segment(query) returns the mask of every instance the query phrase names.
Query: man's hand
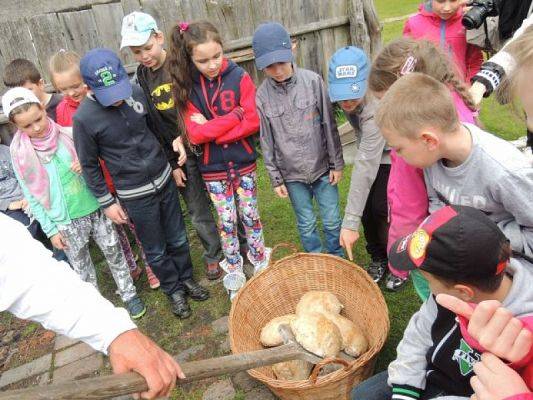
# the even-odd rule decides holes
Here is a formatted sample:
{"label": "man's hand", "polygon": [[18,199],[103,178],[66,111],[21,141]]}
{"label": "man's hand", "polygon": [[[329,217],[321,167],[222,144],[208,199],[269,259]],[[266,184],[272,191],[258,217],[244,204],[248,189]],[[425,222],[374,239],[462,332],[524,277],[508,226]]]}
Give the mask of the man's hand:
{"label": "man's hand", "polygon": [[21,208],[22,210],[26,210],[27,209],[29,204],[27,200],[24,197],[21,201],[20,199],[21,204]]}
{"label": "man's hand", "polygon": [[159,347],[150,339],[144,335],[137,329],[133,329],[125,332],[115,338],[109,347],[108,351],[111,365],[115,374],[123,373],[131,371],[135,371],[145,378],[149,389],[147,392],[140,393],[140,397],[144,399],[152,399],[160,397],[168,397],[176,384],[176,378],[184,379],[185,376],[178,363],[167,353]]}
{"label": "man's hand", "polygon": [[82,170],[81,165],[79,161],[74,161],[76,162],[72,162],[71,166],[71,170],[76,173],[79,174],[81,174]]}
{"label": "man's hand", "polygon": [[337,185],[340,181],[342,177],[342,170],[338,171],[330,170],[329,177],[329,181],[331,185]]}
{"label": "man's hand", "polygon": [[471,386],[475,393],[472,395],[471,400],[503,400],[519,394],[530,393],[528,387],[518,373],[509,367],[493,354],[487,353],[482,354],[482,361],[475,364],[473,368],[476,375],[470,379]]}
{"label": "man's hand", "polygon": [[123,224],[127,223],[128,218],[126,213],[118,203],[115,203],[110,206],[104,209],[104,211],[105,215],[115,223],[118,224]]}
{"label": "man's hand", "polygon": [[352,249],[357,240],[359,239],[360,235],[358,231],[350,230],[352,229],[342,228],[340,232],[340,244],[345,250],[347,254],[350,261],[353,261],[353,256]]}
{"label": "man's hand", "polygon": [[178,163],[179,166],[183,166],[186,162],[187,160],[187,156],[185,147],[183,143],[183,140],[181,136],[180,136],[174,140],[172,144],[173,148],[173,150],[179,154]]}
{"label": "man's hand", "polygon": [[172,171],[173,177],[178,187],[185,187],[186,185],[187,178],[185,173],[181,168],[177,168]]}
{"label": "man's hand", "polygon": [[50,238],[50,240],[54,248],[61,250],[68,248],[67,242],[60,232],[57,233]]}
{"label": "man's hand", "polygon": [[501,358],[511,362],[518,362],[528,355],[533,344],[533,334],[526,328],[524,328],[522,322],[513,316],[512,312],[501,306],[500,302],[493,300],[482,301],[474,309],[467,303],[453,296],[442,294],[436,296],[436,301],[442,306],[450,310],[456,314],[469,319],[468,332],[487,351]]}
{"label": "man's hand", "polygon": [[288,192],[286,187],[283,183],[282,185],[275,187],[274,190],[277,196],[281,198],[287,198],[288,196]]}
{"label": "man's hand", "polygon": [[486,87],[481,83],[479,81],[475,81],[477,82],[474,82],[469,90],[469,92],[476,106],[479,107],[484,95],[486,91]]}
{"label": "man's hand", "polygon": [[199,113],[195,113],[190,117],[191,121],[201,125],[205,124],[207,121],[207,119],[203,115]]}

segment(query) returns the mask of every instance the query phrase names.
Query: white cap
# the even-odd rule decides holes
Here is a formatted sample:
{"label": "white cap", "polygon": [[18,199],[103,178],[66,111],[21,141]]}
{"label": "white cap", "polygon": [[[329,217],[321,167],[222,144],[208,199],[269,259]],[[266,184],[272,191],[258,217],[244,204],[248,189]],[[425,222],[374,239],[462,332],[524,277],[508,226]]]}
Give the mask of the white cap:
{"label": "white cap", "polygon": [[21,87],[16,87],[7,91],[2,97],[2,107],[5,115],[8,119],[13,109],[24,104],[31,104],[33,103],[40,104],[40,102],[36,96],[31,90]]}
{"label": "white cap", "polygon": [[121,32],[122,41],[121,42],[121,48],[132,46],[142,46],[148,41],[153,31],[158,31],[157,23],[151,15],[144,13],[135,11],[127,15],[123,18]]}

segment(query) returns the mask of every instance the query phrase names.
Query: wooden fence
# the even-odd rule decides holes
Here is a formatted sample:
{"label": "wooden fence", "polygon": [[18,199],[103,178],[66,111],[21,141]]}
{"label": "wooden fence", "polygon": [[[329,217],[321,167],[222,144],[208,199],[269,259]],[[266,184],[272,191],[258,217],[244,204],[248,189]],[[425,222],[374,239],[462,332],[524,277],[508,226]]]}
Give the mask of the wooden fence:
{"label": "wooden fence", "polygon": [[[42,72],[45,81],[49,81],[47,64],[51,55],[62,48],[74,50],[81,54],[94,47],[108,47],[119,53],[129,72],[134,72],[135,64],[128,49],[119,50],[121,21],[124,15],[136,10],[147,12],[155,18],[161,30],[167,33],[176,22],[208,19],[220,30],[227,54],[247,70],[256,82],[261,81],[261,75],[255,69],[251,47],[251,38],[255,29],[263,21],[280,21],[297,41],[296,61],[298,65],[319,72],[326,78],[328,60],[335,50],[348,44],[357,44],[372,54],[380,47],[380,27],[372,0],[120,0],[46,0],[42,1],[28,0],[0,0],[0,76],[7,63],[16,58],[26,58],[35,63]],[[5,123],[5,118],[1,118],[0,124]],[[0,91],[5,90],[1,82]]]}

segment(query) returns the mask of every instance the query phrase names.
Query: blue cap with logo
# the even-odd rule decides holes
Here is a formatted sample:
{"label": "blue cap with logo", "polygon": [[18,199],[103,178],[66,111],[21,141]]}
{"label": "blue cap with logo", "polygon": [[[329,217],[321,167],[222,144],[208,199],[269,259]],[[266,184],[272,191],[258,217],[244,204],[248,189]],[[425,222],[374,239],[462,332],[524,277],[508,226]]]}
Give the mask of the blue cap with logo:
{"label": "blue cap with logo", "polygon": [[286,29],[281,24],[273,22],[261,24],[254,33],[252,43],[255,59],[255,63],[258,69],[262,70],[270,65],[280,62],[291,62],[294,60],[290,36]]}
{"label": "blue cap with logo", "polygon": [[368,58],[362,49],[352,46],[346,46],[336,51],[329,62],[328,81],[330,100],[333,102],[360,99],[364,96],[367,90],[367,81],[370,67]]}
{"label": "blue cap with logo", "polygon": [[118,101],[128,99],[132,94],[132,87],[128,75],[116,53],[108,49],[102,48],[96,48],[86,53],[80,61],[80,70],[84,81],[92,91],[97,101],[105,107],[110,106]]}
{"label": "blue cap with logo", "polygon": [[123,18],[121,30],[121,49],[130,46],[143,46],[149,39],[151,34],[158,31],[157,23],[151,15],[136,11],[127,15]]}

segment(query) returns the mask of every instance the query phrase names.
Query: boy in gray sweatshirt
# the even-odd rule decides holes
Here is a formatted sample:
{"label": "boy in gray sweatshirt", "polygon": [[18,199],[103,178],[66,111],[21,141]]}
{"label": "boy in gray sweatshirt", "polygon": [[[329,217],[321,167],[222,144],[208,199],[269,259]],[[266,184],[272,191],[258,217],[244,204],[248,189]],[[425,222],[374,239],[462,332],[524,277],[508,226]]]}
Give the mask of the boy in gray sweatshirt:
{"label": "boy in gray sweatshirt", "polygon": [[449,90],[445,85],[426,75],[411,73],[398,80],[389,90],[382,99],[376,115],[376,121],[387,141],[409,164],[424,169],[431,213],[447,204],[467,205],[483,211],[504,233],[509,239],[515,256],[524,257],[530,260],[533,255],[533,205],[531,198],[533,191],[533,169],[524,156],[509,143],[490,134],[473,125],[460,123]]}
{"label": "boy in gray sweatshirt", "polygon": [[[395,269],[407,271],[418,269],[429,282],[432,294],[437,295],[442,293],[454,296],[467,303],[474,304],[489,300],[497,300],[530,332],[533,328],[533,292],[529,289],[533,278],[533,266],[525,261],[511,258],[510,242],[492,220],[475,208],[463,206],[445,206],[428,217],[412,234],[400,239],[393,244],[389,253],[389,261]],[[354,389],[352,399],[379,400],[426,400],[439,398],[468,400],[474,392],[469,379],[474,375],[474,364],[481,360],[481,354],[485,352],[497,353],[497,341],[484,348],[469,333],[468,321],[436,303],[434,296],[430,296],[411,319],[397,348],[397,358],[389,365],[388,370],[374,376]],[[531,376],[531,348],[524,348],[516,354],[505,354],[504,361],[526,379]]]}

